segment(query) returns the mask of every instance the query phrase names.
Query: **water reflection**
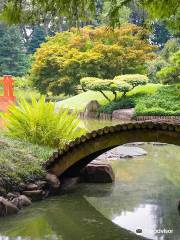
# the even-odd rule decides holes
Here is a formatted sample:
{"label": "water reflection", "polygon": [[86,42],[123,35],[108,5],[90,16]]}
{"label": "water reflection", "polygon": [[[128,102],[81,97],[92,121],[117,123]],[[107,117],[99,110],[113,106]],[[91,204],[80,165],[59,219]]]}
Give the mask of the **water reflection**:
{"label": "water reflection", "polygon": [[[58,197],[52,198],[41,202],[35,203],[30,207],[21,211],[19,215],[10,218],[0,219],[0,236],[8,236],[8,238],[0,238],[8,240],[14,239],[21,240],[36,240],[45,239],[52,240],[54,239],[63,240],[126,240],[141,239],[141,235],[154,240],[180,240],[180,219],[177,209],[177,201],[180,197],[180,148],[172,145],[158,146],[146,145],[140,146],[147,151],[149,155],[116,161],[111,161],[115,172],[116,178],[115,184],[80,184],[68,192]],[[132,234],[138,229],[142,229],[142,234],[138,235]],[[163,230],[174,230],[170,233],[163,232]]]}
{"label": "water reflection", "polygon": [[[108,198],[87,197],[90,203],[94,206],[108,218],[118,225],[126,229],[136,232],[136,229],[142,229],[142,236],[157,240],[164,240],[168,239],[175,240],[180,240],[180,218],[177,209],[177,203],[180,196],[180,183],[179,179],[180,173],[180,148],[172,145],[156,146],[152,146],[151,144],[147,144],[142,147],[148,152],[148,156],[143,156],[132,159],[126,159],[123,161],[112,161],[112,165],[114,169],[116,177],[116,181],[111,194]],[[162,231],[165,230],[174,230],[170,232]]]}
{"label": "water reflection", "polygon": [[[140,235],[153,239],[155,239],[156,235],[154,231],[152,230],[156,230],[156,220],[154,216],[154,212],[156,212],[158,207],[159,206],[151,204],[147,204],[143,205],[141,204],[131,212],[129,211],[122,211],[122,212],[120,216],[116,216],[116,214],[112,219],[113,222],[122,227],[130,230],[133,232],[138,232],[138,228],[142,230],[142,234]],[[143,229],[140,228],[143,226]],[[151,229],[148,228],[151,227]],[[137,223],[138,220],[138,225]],[[139,224],[139,228],[138,226]]]}

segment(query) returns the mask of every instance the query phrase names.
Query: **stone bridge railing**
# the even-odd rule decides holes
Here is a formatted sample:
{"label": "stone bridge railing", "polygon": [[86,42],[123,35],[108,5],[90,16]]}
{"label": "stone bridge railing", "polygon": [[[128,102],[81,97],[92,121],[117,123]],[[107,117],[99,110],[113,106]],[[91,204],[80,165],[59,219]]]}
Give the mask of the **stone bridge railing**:
{"label": "stone bridge railing", "polygon": [[141,122],[132,122],[123,124],[119,124],[114,126],[109,127],[105,127],[89,133],[78,138],[66,145],[65,145],[64,149],[61,149],[55,152],[45,164],[46,170],[58,176],[64,175],[73,176],[78,174],[81,169],[95,158],[101,154],[119,145],[131,142],[164,142],[166,143],[180,145],[180,123],[176,122],[163,122],[143,121]]}

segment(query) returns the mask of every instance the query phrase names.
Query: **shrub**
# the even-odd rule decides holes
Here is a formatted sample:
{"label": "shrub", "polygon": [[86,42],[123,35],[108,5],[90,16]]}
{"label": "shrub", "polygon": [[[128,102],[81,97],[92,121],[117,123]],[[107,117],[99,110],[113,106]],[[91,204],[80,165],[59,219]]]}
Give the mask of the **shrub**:
{"label": "shrub", "polygon": [[168,62],[163,59],[164,58],[159,57],[155,59],[147,62],[146,65],[147,63],[147,68],[148,72],[147,75],[149,79],[149,82],[154,83],[158,83],[159,81],[159,80],[156,75],[158,71],[159,71],[163,68],[168,66]]}
{"label": "shrub", "polygon": [[92,77],[97,77],[103,79],[112,79],[119,74],[144,73],[145,69],[145,61],[154,58],[154,47],[149,44],[146,38],[148,32],[141,27],[131,24],[125,24],[118,28],[115,28],[114,31],[109,30],[105,27],[99,27],[94,29],[86,27],[78,30],[76,29],[72,29],[68,32],[57,33],[54,37],[50,37],[47,42],[42,44],[35,54],[34,61],[31,72],[31,76],[35,87],[43,93],[51,91],[55,94],[64,93],[67,95],[76,93],[81,78],[89,76]]}
{"label": "shrub", "polygon": [[175,85],[171,85],[173,86],[163,86],[157,90],[154,94],[145,96],[140,99],[136,100],[136,108],[135,106],[136,115],[180,115],[180,89]]}
{"label": "shrub", "polygon": [[169,40],[168,40],[165,45],[161,52],[160,51],[160,56],[166,61],[168,62],[172,55],[179,50],[180,50],[180,39],[178,38],[173,38]]}
{"label": "shrub", "polygon": [[123,75],[117,76],[113,79],[116,81],[124,82],[125,83],[130,84],[133,88],[139,85],[144,85],[148,83],[148,77],[144,75],[138,74],[127,74]]}
{"label": "shrub", "polygon": [[170,62],[169,66],[163,68],[158,72],[157,73],[157,78],[159,78],[161,82],[165,84],[170,83],[170,84],[173,83],[180,82],[180,50],[173,54],[171,58],[170,57]]}
{"label": "shrub", "polygon": [[110,113],[111,114],[114,110],[121,109],[131,108],[135,107],[135,102],[134,98],[129,98],[125,97],[127,98],[120,98],[119,100],[109,103],[111,104],[106,104],[106,105],[101,107],[100,110],[100,112]]}
{"label": "shrub", "polygon": [[104,97],[110,102],[111,102],[111,100],[105,93],[105,91],[111,91],[114,95],[114,100],[116,100],[117,96],[117,91],[122,92],[124,94],[129,91],[132,87],[131,85],[122,81],[105,79],[94,78],[90,77],[85,77],[87,78],[82,78],[80,82],[81,84],[83,89],[93,90],[94,91],[98,91],[103,94]]}
{"label": "shrub", "polygon": [[77,116],[77,112],[69,113],[69,109],[65,110],[61,108],[58,112],[55,112],[55,104],[51,103],[52,102],[46,103],[45,101],[45,97],[42,96],[38,101],[33,97],[30,104],[24,99],[19,100],[18,106],[14,105],[10,106],[8,113],[2,114],[3,120],[4,120],[8,135],[23,140],[28,141],[35,144],[43,145],[53,147],[61,147],[69,141],[74,139],[84,133],[84,130],[78,128],[79,120]]}
{"label": "shrub", "polygon": [[32,86],[32,82],[30,80],[28,76],[24,76],[22,77],[15,77],[13,78],[14,82],[14,87],[23,89],[28,88]]}

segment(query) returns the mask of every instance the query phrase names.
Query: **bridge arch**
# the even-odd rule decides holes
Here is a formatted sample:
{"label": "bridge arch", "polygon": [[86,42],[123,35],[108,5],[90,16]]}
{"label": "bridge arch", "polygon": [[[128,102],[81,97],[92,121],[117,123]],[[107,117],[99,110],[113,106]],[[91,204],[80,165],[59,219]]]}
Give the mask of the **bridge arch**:
{"label": "bridge arch", "polygon": [[67,145],[63,149],[53,153],[49,160],[45,163],[45,167],[47,171],[52,173],[58,176],[74,176],[78,174],[81,168],[85,166],[95,158],[105,152],[111,149],[120,145],[132,142],[160,142],[179,145],[180,147],[180,123],[151,122],[153,121],[144,121],[142,122],[135,122],[123,124],[119,124],[114,126],[102,128],[82,136],[71,142]]}

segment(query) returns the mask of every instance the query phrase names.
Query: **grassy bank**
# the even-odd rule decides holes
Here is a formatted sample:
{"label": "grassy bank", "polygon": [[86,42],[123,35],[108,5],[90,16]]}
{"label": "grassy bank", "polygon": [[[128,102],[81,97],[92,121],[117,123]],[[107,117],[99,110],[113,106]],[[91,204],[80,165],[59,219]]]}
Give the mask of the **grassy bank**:
{"label": "grassy bank", "polygon": [[[83,111],[88,102],[92,100],[97,100],[102,106],[100,112],[111,113],[115,110],[123,108],[128,108],[135,107],[136,115],[180,115],[180,89],[178,85],[171,85],[167,86],[159,84],[148,84],[144,86],[139,86],[128,92],[126,97],[122,98],[121,92],[118,95],[118,100],[110,103],[105,99],[101,93],[92,91],[88,91],[75,96],[61,102],[57,103],[58,106],[62,106],[70,108],[75,108],[79,110],[79,111]],[[112,93],[106,92],[111,99],[113,99]]]}
{"label": "grassy bank", "polygon": [[47,160],[50,155],[52,154],[53,150],[47,147],[42,147],[28,143],[19,141],[18,140],[14,140],[6,136],[1,133],[0,136],[0,173],[1,179],[5,184],[7,189],[10,188],[17,183],[28,180],[35,179],[44,175],[45,173],[42,167],[42,163]]}
{"label": "grassy bank", "polygon": [[[78,111],[83,111],[88,103],[92,100],[96,100],[102,105],[104,105],[108,103],[108,102],[100,92],[90,91],[86,91],[88,92],[84,92],[72,97],[62,101],[58,103],[57,102],[57,106],[62,106],[66,108],[75,109],[80,110]],[[107,96],[111,99],[115,98],[113,97],[115,96],[111,93],[113,92],[106,92]]]}

